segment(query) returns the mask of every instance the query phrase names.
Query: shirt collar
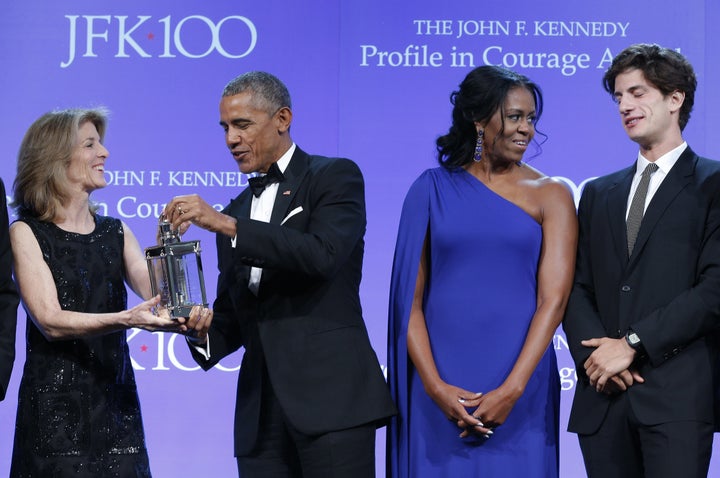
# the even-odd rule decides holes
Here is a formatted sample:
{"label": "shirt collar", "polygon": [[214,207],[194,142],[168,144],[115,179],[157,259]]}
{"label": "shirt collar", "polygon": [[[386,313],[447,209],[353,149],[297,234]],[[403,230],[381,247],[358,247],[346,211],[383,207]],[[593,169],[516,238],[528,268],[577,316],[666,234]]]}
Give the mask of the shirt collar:
{"label": "shirt collar", "polygon": [[280,158],[277,162],[278,167],[280,171],[284,173],[294,153],[297,145],[293,142],[290,147]]}
{"label": "shirt collar", "polygon": [[[665,174],[668,174],[681,155],[687,147],[687,142],[684,141],[683,143],[666,153],[655,161],[655,164],[659,167],[657,168]],[[636,171],[637,174],[641,174],[650,162],[638,152]]]}

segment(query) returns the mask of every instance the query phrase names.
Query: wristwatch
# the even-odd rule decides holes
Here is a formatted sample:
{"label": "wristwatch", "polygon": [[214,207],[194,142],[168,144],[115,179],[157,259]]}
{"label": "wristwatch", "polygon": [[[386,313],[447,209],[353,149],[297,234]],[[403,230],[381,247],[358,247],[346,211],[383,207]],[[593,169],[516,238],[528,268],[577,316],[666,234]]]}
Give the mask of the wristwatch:
{"label": "wristwatch", "polygon": [[628,329],[625,336],[626,341],[628,345],[636,351],[641,352],[642,348],[642,344],[639,337],[632,329]]}

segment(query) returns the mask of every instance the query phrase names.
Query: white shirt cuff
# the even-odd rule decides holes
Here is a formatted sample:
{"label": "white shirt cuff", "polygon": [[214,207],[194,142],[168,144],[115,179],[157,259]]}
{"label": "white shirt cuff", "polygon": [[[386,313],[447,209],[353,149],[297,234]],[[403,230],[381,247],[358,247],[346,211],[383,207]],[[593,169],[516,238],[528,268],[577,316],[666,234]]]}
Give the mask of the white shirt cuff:
{"label": "white shirt cuff", "polygon": [[186,339],[191,346],[201,355],[207,360],[211,359],[210,358],[210,352],[209,335],[204,345],[197,345],[192,341],[187,336]]}

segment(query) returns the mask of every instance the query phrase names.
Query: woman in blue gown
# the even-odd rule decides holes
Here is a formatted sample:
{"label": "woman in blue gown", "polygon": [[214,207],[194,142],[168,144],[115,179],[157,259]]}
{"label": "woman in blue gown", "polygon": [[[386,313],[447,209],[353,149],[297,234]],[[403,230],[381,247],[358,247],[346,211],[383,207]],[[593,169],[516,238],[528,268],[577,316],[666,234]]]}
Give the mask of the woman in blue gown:
{"label": "woman in blue gown", "polygon": [[389,341],[389,382],[400,413],[388,429],[388,475],[392,477],[557,477],[558,453],[559,378],[551,340],[563,316],[571,285],[577,238],[577,227],[574,203],[566,187],[521,161],[533,137],[542,109],[542,92],[526,77],[500,67],[482,66],[470,72],[452,97],[454,121],[448,133],[437,140],[438,157],[441,167],[424,172],[413,184],[404,203],[396,248],[391,289]]}

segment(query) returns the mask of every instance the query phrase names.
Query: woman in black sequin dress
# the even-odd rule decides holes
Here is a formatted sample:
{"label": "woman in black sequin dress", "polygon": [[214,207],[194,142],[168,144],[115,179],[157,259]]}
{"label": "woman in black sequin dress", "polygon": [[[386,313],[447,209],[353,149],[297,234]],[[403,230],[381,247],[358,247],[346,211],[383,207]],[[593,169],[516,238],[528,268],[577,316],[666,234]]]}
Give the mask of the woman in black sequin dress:
{"label": "woman in black sequin dress", "polygon": [[[108,152],[102,143],[106,122],[104,110],[67,110],[45,114],[30,127],[20,148],[14,190],[14,202],[19,218],[10,229],[17,281],[27,316],[27,353],[20,390],[10,477],[150,477],[150,472],[135,380],[126,340],[126,328],[137,327],[149,330],[183,331],[186,326],[170,319],[166,313],[155,315],[152,311],[160,297],[150,298],[150,283],[145,260],[136,237],[121,220],[95,214],[90,198],[91,192],[106,185],[104,170]],[[126,282],[145,302],[127,310]]]}

